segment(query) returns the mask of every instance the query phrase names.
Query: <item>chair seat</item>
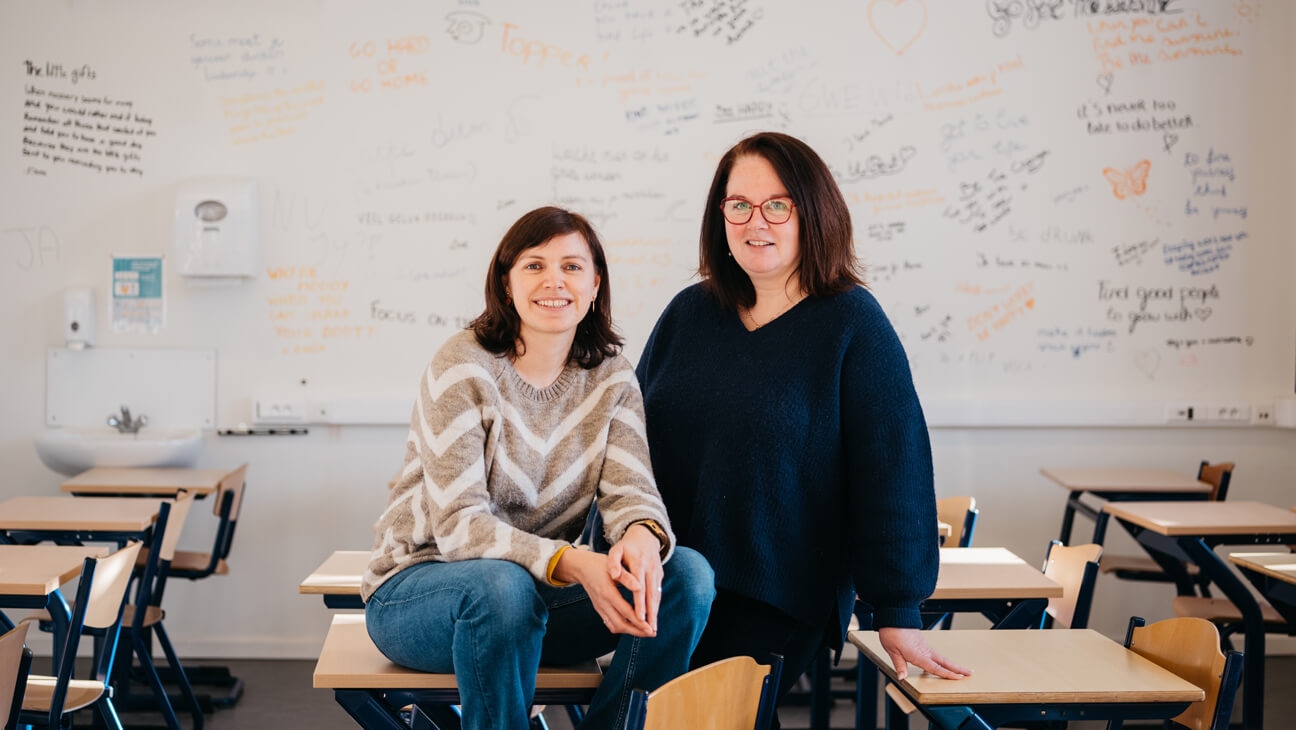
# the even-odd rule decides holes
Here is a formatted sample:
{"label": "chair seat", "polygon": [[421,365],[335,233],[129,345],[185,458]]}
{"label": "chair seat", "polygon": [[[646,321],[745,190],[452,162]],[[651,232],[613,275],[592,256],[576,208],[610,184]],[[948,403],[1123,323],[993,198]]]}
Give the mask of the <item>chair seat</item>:
{"label": "chair seat", "polygon": [[[144,617],[143,626],[154,626],[165,618],[165,611],[158,606],[147,606]],[[131,625],[135,614],[136,609],[135,605],[127,604],[124,609],[123,616],[123,626]]]}
{"label": "chair seat", "polygon": [[[1243,619],[1240,610],[1228,598],[1209,598],[1197,596],[1177,596],[1172,603],[1176,616],[1201,618],[1214,622],[1241,623]],[[1268,602],[1260,601],[1264,623],[1274,625],[1286,625],[1285,619]]]}
{"label": "chair seat", "polygon": [[[1100,564],[1100,572],[1106,574],[1120,572],[1145,573],[1150,574],[1165,575],[1163,569],[1151,558],[1144,556],[1134,556],[1113,555],[1104,556]],[[1189,576],[1196,577],[1200,572],[1199,567],[1193,564],[1186,564],[1186,569]]]}
{"label": "chair seat", "polygon": [[[169,572],[170,577],[188,577],[188,574],[200,573],[205,571],[211,560],[211,553],[177,550],[174,555]],[[137,570],[143,570],[148,558],[148,548],[143,548],[136,564]],[[214,573],[220,575],[228,574],[229,570],[227,562],[223,559],[218,562]]]}
{"label": "chair seat", "polygon": [[[56,677],[40,675],[29,675],[22,706],[23,711],[45,713],[49,711],[56,683]],[[103,695],[105,688],[104,683],[96,680],[85,680],[71,679],[69,683],[65,702],[64,713],[69,712],[91,705]]]}
{"label": "chair seat", "polygon": [[887,682],[885,687],[885,691],[889,699],[896,704],[899,709],[906,715],[911,715],[916,711],[916,707],[908,697],[893,683]]}

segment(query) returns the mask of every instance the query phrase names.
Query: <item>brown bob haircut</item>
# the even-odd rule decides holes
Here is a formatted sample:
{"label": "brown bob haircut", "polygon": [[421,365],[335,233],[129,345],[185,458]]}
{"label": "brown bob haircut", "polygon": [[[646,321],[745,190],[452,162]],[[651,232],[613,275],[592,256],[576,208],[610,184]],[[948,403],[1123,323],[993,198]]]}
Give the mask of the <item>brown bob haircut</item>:
{"label": "brown bob haircut", "polygon": [[823,297],[863,285],[863,269],[854,253],[851,217],[844,199],[827,165],[807,144],[789,135],[773,132],[762,132],[743,139],[728,151],[719,162],[708,196],[701,229],[699,272],[705,287],[728,309],[755,305],[755,290],[748,276],[729,254],[726,225],[721,208],[732,168],[739,157],[760,156],[771,164],[794,204],[800,227],[799,260],[795,272],[803,289],[810,296]]}
{"label": "brown bob haircut", "polygon": [[584,217],[557,207],[542,207],[526,213],[511,226],[498,245],[490,265],[485,285],[485,310],[468,325],[480,345],[496,355],[515,357],[526,351],[520,336],[521,319],[509,299],[506,281],[510,270],[524,251],[542,245],[554,237],[574,233],[580,234],[587,243],[600,281],[593,311],[587,312],[577,327],[568,360],[589,370],[620,351],[622,340],[614,330],[611,319],[610,282],[605,253],[594,229]]}

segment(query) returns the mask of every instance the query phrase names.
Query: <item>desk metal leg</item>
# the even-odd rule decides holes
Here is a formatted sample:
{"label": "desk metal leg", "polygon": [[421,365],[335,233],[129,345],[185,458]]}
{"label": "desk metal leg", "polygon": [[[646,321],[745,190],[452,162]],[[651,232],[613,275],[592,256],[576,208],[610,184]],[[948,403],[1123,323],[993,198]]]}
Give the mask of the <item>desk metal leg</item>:
{"label": "desk metal leg", "polygon": [[1239,609],[1243,617],[1245,629],[1243,683],[1243,727],[1247,730],[1263,730],[1264,673],[1265,667],[1265,636],[1263,616],[1260,607],[1246,587],[1229,568],[1227,564],[1200,538],[1182,537],[1178,541],[1181,548]]}
{"label": "desk metal leg", "polygon": [[408,730],[408,727],[395,712],[372,691],[364,690],[335,690],[335,699],[347,712],[359,726],[368,730]]}
{"label": "desk metal leg", "polygon": [[1070,545],[1070,539],[1072,531],[1075,513],[1075,508],[1073,501],[1077,499],[1076,493],[1072,493],[1068,498],[1067,502],[1064,509],[1064,515],[1059,538],[1064,545]]}
{"label": "desk metal leg", "polygon": [[[1105,511],[1099,511],[1094,519],[1095,523],[1092,542],[1100,546],[1104,544],[1105,535],[1109,520],[1109,514]],[[1063,543],[1068,545],[1070,543]]]}

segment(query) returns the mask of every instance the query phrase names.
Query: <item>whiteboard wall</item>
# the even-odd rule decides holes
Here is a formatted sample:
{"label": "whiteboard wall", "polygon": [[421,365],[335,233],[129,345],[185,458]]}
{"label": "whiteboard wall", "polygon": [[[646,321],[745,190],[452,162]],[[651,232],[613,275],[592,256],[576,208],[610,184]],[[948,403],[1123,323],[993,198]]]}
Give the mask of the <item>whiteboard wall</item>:
{"label": "whiteboard wall", "polygon": [[[481,310],[482,277],[492,249],[513,220],[535,206],[557,203],[590,217],[608,249],[615,316],[634,362],[661,308],[693,278],[701,207],[717,158],[738,139],[757,130],[781,130],[804,138],[828,160],[850,204],[867,279],[903,338],[924,402],[971,404],[972,423],[999,404],[1136,403],[1154,421],[1163,403],[1192,398],[1269,402],[1294,391],[1293,202],[1289,40],[1292,12],[1281,3],[1237,0],[944,2],[939,0],[773,1],[414,2],[48,3],[9,0],[0,11],[0,137],[7,139],[0,168],[0,305],[38,324],[40,345],[58,345],[63,289],[84,284],[98,289],[100,346],[217,349],[219,425],[247,420],[253,398],[268,393],[365,410],[364,403],[402,419],[421,369],[442,341]],[[110,254],[172,255],[172,209],[179,182],[193,177],[254,178],[260,189],[260,265],[257,277],[234,287],[193,287],[167,268],[167,325],[159,335],[113,334],[106,315]],[[6,354],[8,363],[44,358],[43,348]]]}

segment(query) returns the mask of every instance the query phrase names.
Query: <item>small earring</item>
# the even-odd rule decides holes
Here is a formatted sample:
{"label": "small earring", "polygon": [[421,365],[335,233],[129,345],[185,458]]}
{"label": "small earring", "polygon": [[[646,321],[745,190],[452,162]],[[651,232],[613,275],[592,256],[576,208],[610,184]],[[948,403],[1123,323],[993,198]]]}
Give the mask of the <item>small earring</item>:
{"label": "small earring", "polygon": [[731,251],[727,251],[727,255],[729,258],[733,258],[732,252]]}

